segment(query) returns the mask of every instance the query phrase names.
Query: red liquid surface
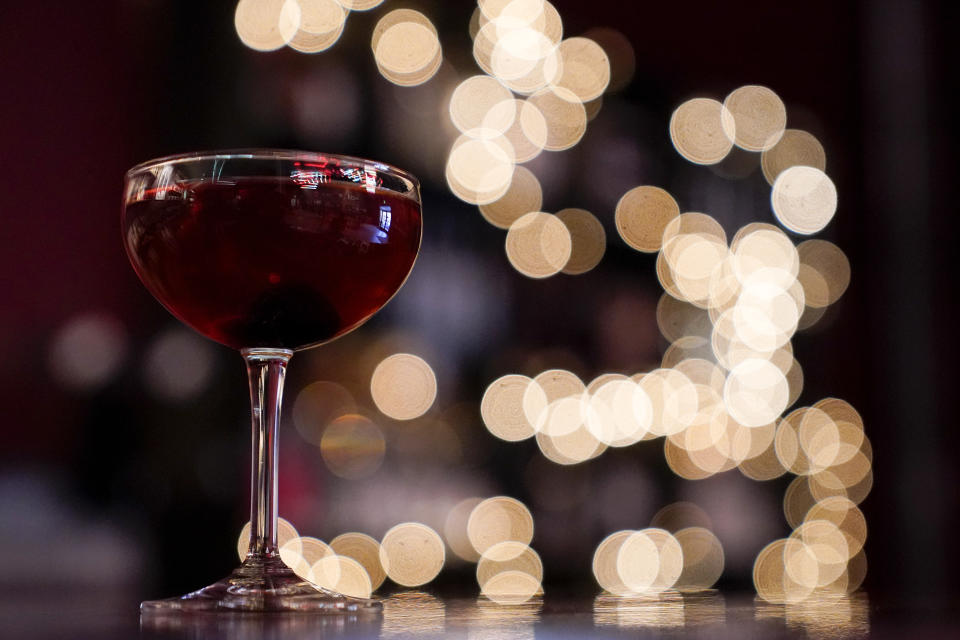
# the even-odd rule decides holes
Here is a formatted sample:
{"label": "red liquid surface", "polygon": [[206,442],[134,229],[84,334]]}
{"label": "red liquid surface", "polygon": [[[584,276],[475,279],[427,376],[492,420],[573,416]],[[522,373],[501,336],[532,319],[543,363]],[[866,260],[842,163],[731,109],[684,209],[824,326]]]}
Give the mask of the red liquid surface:
{"label": "red liquid surface", "polygon": [[179,185],[181,189],[164,194],[165,198],[127,204],[124,216],[124,237],[127,251],[135,270],[150,292],[182,321],[209,338],[234,348],[271,347],[296,349],[328,341],[356,327],[378,310],[402,285],[416,259],[421,237],[421,207],[412,199],[379,189],[370,191],[352,185],[329,184],[307,189],[287,178],[236,178],[232,183],[200,182]]}

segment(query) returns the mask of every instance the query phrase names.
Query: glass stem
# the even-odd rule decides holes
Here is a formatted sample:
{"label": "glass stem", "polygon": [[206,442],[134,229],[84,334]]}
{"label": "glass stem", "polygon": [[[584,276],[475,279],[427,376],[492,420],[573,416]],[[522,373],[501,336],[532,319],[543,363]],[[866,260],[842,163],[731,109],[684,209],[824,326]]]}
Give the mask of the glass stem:
{"label": "glass stem", "polygon": [[246,562],[264,562],[278,557],[277,533],[278,513],[277,499],[278,493],[278,430],[284,381],[287,363],[294,352],[284,349],[254,348],[240,351],[246,362],[249,379],[252,415],[251,505],[250,510],[251,532]]}

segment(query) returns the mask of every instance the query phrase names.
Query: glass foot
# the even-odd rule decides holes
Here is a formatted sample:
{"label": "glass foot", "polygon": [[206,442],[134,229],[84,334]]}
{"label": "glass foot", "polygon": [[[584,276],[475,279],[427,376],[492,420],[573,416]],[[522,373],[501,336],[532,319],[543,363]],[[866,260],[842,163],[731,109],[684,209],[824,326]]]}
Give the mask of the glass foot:
{"label": "glass foot", "polygon": [[309,612],[327,614],[379,614],[382,610],[381,602],[375,600],[355,598],[324,589],[299,577],[278,558],[261,560],[248,559],[226,578],[211,585],[180,597],[141,602],[141,613],[221,611],[277,612]]}

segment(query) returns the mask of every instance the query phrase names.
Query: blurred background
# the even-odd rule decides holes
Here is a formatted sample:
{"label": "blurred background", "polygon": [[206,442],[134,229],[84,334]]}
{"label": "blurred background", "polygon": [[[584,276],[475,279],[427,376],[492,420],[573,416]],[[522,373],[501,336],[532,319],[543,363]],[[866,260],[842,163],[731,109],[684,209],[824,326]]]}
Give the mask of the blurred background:
{"label": "blurred background", "polygon": [[[451,97],[462,81],[484,72],[474,59],[474,36],[483,24],[473,2],[393,1],[348,14],[338,37],[321,52],[257,51],[239,38],[235,1],[118,0],[75,3],[7,3],[0,27],[3,147],[0,196],[3,311],[0,317],[0,400],[7,410],[0,464],[0,589],[84,590],[123,601],[186,592],[226,574],[236,563],[236,538],[248,515],[249,417],[245,374],[239,354],[191,333],[155,302],[137,280],[122,249],[119,219],[123,172],[141,160],[190,150],[247,147],[310,149],[373,158],[408,169],[423,181],[424,236],[420,258],[401,293],[367,325],[335,343],[295,355],[289,369],[281,434],[280,513],[302,533],[328,541],[345,531],[363,532],[378,540],[398,522],[421,521],[451,541],[451,510],[467,499],[507,495],[527,505],[536,528],[531,544],[544,561],[544,589],[595,594],[591,560],[599,542],[616,530],[648,527],[663,508],[680,501],[698,505],[723,547],[726,563],[719,587],[752,590],[752,563],[764,545],[791,532],[782,507],[792,473],[757,482],[735,468],[692,480],[665,461],[662,438],[607,450],[593,459],[559,464],[531,439],[511,443],[494,436],[480,412],[485,391],[499,377],[565,369],[586,384],[609,371],[630,375],[658,368],[671,344],[656,254],[635,251],[618,230],[615,213],[622,196],[639,185],[657,185],[672,194],[680,209],[713,215],[729,239],[748,222],[776,224],[760,154],[736,148],[711,166],[689,163],[669,126],[675,110],[693,97],[720,100],[744,84],[770,87],[786,107],[787,127],[809,131],[822,146],[839,202],[833,220],[813,236],[836,244],[850,262],[849,288],[791,339],[803,380],[793,409],[837,396],[857,409],[873,449],[872,488],[860,504],[869,527],[867,588],[875,593],[948,594],[958,565],[957,429],[952,403],[957,386],[955,202],[948,189],[956,168],[955,75],[946,62],[958,11],[951,2],[634,3],[554,1],[566,37],[585,36],[600,44],[609,61],[610,82],[601,98],[585,100],[583,134],[522,164],[541,188],[543,212],[585,208],[602,226],[606,252],[583,274],[529,278],[516,269],[504,250],[505,233],[452,191],[445,174],[451,147],[460,134],[450,116]],[[401,7],[423,12],[435,30],[443,58],[421,78],[390,75],[390,60],[375,59],[370,40],[380,19]],[[420,417],[396,419],[370,395],[377,364],[396,353],[412,353],[427,363],[436,380]],[[475,593],[474,566],[451,550],[431,588]],[[329,428],[340,428],[336,445],[319,446]]]}

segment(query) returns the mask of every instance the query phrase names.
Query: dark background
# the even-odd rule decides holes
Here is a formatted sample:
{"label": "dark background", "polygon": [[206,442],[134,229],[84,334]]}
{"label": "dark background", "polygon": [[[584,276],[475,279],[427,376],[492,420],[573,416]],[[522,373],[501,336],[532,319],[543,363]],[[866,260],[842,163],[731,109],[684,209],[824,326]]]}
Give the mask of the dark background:
{"label": "dark background", "polygon": [[[140,160],[188,150],[256,146],[304,148],[372,157],[410,169],[424,179],[424,252],[408,285],[383,313],[351,338],[293,358],[287,396],[314,379],[335,379],[363,391],[372,344],[399,329],[436,366],[441,392],[433,412],[454,427],[465,455],[440,463],[422,452],[390,453],[403,427],[387,425],[388,458],[382,473],[410,479],[416,499],[427,502],[450,486],[515,496],[532,505],[539,529],[533,544],[545,557],[548,584],[594,590],[588,559],[612,521],[639,529],[660,506],[698,492],[670,474],[657,446],[634,446],[572,469],[543,470],[534,445],[499,443],[484,430],[476,410],[485,385],[502,374],[567,366],[587,380],[605,370],[638,371],[653,368],[666,345],[657,335],[653,309],[660,294],[651,257],[630,251],[613,232],[613,204],[636,184],[660,184],[675,194],[683,210],[711,210],[710,185],[726,185],[738,208],[721,219],[729,234],[747,220],[772,220],[760,171],[735,180],[684,162],[671,149],[666,127],[672,109],[691,96],[722,97],[742,84],[763,84],[776,90],[788,106],[789,126],[809,129],[823,142],[841,206],[823,236],[842,246],[852,262],[853,284],[816,330],[794,340],[807,383],[800,405],[833,394],[860,409],[875,453],[875,489],[862,506],[870,527],[868,588],[877,593],[950,593],[957,568],[958,499],[956,393],[958,379],[956,257],[956,74],[949,62],[958,13],[951,3],[874,1],[628,3],[556,1],[569,37],[604,25],[620,30],[633,45],[637,66],[630,86],[608,97],[580,146],[532,164],[545,186],[545,211],[580,205],[593,211],[608,229],[608,252],[600,268],[583,276],[530,281],[511,270],[503,257],[502,234],[447,191],[442,178],[446,125],[435,110],[445,105],[444,80],[479,73],[469,54],[470,2],[388,2],[371,12],[351,15],[341,40],[328,52],[307,56],[288,50],[262,54],[243,47],[233,30],[233,2],[121,1],[4,3],[0,31],[2,158],[0,162],[0,301],[0,402],[5,409],[0,471],[0,588],[93,586],[126,598],[169,595],[197,587],[230,570],[236,533],[246,518],[246,390],[240,358],[221,346],[201,345],[210,373],[201,393],[175,402],[152,394],[141,372],[152,340],[178,326],[138,283],[120,246],[119,207],[123,171]],[[308,534],[330,539],[343,527],[362,527],[345,514],[378,511],[377,483],[353,486],[333,478],[291,428],[285,430],[281,510]],[[378,76],[369,47],[369,34],[378,17],[399,6],[418,8],[437,24],[447,64],[424,88],[399,89]],[[125,347],[111,375],[92,387],[65,386],[56,374],[54,337],[75,317],[106,318],[119,328]],[[701,480],[737,520],[765,523],[771,539],[789,531],[776,509],[786,480],[747,490],[739,480]],[[600,503],[612,467],[637,480],[637,508],[621,505],[627,516],[551,510],[536,488],[550,482]],[[474,589],[468,568],[453,566],[437,582]],[[749,572],[732,566],[723,585],[749,588]],[[627,322],[633,342],[624,346],[618,323]]]}

